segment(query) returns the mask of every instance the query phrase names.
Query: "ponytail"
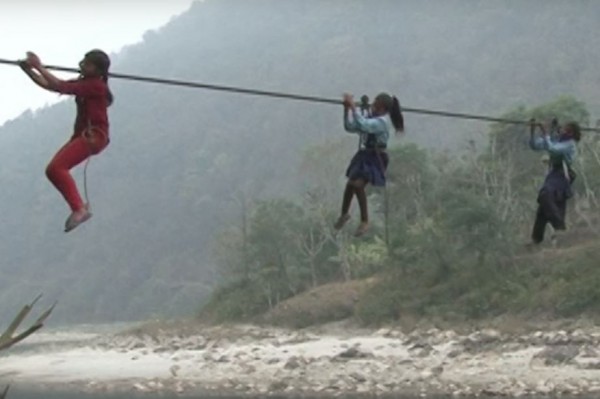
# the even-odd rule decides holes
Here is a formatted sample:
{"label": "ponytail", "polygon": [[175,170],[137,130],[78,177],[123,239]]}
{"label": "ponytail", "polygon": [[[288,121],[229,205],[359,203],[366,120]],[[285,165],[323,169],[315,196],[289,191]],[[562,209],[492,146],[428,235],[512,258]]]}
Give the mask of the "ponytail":
{"label": "ponytail", "polygon": [[404,132],[404,121],[399,101],[396,96],[392,96],[386,93],[380,93],[375,99],[375,104],[379,104],[379,106],[385,110],[389,115],[392,123],[397,133],[401,133]]}
{"label": "ponytail", "polygon": [[392,123],[396,129],[398,133],[404,132],[404,121],[399,101],[396,96],[392,96],[392,104],[389,110],[390,120],[391,118]]}
{"label": "ponytail", "polygon": [[581,130],[580,125],[576,122],[568,122],[565,127],[570,129],[571,130],[572,138],[578,143],[581,139]]}
{"label": "ponytail", "polygon": [[106,98],[109,106],[113,103],[114,97],[112,93],[108,87],[109,70],[111,63],[109,56],[103,51],[98,49],[94,49],[85,54],[85,59],[93,64],[97,69],[100,75],[107,86],[107,96]]}

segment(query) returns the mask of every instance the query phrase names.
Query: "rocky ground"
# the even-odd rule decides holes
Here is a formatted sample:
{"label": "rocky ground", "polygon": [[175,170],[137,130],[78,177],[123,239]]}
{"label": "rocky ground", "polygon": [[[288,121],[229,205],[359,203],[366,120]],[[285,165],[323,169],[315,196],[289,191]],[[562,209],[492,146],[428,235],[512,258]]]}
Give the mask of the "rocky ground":
{"label": "rocky ground", "polygon": [[254,326],[145,328],[138,328],[114,335],[100,334],[70,344],[54,343],[49,339],[43,344],[3,356],[0,360],[0,381],[32,384],[47,388],[57,387],[93,391],[177,392],[182,395],[204,392],[247,394],[317,394],[331,396],[354,394],[392,394],[428,396],[442,393],[457,396],[474,396],[579,395],[600,396],[600,328],[508,334],[494,329],[484,329],[469,333],[458,333],[452,330],[420,329],[405,333],[397,329],[363,330],[343,323],[298,331]]}

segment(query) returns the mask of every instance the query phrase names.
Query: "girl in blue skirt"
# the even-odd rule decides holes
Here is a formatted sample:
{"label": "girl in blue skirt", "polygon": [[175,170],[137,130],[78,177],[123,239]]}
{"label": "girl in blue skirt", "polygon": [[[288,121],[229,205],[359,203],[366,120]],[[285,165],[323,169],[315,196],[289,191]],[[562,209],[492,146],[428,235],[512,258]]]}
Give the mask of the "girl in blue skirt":
{"label": "girl in blue skirt", "polygon": [[338,231],[345,225],[350,218],[349,211],[353,196],[356,195],[359,205],[361,217],[361,222],[354,236],[361,236],[367,232],[369,227],[367,200],[365,188],[369,184],[380,187],[385,186],[386,179],[385,174],[388,163],[388,157],[386,151],[388,140],[392,132],[400,133],[404,131],[404,124],[399,102],[397,98],[386,93],[381,93],[375,99],[370,110],[370,115],[364,116],[358,111],[352,95],[346,93],[343,98],[344,110],[344,127],[347,132],[356,133],[360,136],[360,146],[359,150],[352,159],[346,173],[348,180],[344,193],[341,214],[334,227]]}

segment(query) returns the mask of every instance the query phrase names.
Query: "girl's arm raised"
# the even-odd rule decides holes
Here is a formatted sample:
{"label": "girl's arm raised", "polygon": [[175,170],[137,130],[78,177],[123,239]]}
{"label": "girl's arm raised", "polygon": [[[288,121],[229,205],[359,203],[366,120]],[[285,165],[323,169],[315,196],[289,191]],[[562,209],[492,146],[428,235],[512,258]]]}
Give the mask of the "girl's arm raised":
{"label": "girl's arm raised", "polygon": [[[344,116],[344,126],[346,131],[369,134],[383,134],[386,128],[383,122],[378,118],[369,119],[364,117],[357,111],[353,96],[345,93],[343,101],[345,107]],[[351,111],[352,115],[352,121],[349,120],[348,115]]]}
{"label": "girl's arm raised", "polygon": [[42,65],[38,55],[28,51],[26,64],[35,69],[39,72],[39,75],[32,71],[28,72],[28,75],[37,83],[48,90],[64,94],[83,96],[106,95],[106,85],[103,83],[98,84],[98,82],[88,82],[84,80],[75,80],[65,81],[58,78]]}
{"label": "girl's arm raised", "polygon": [[[545,129],[543,125],[536,123],[533,119],[530,123],[530,136],[529,145],[532,150],[537,151],[542,151],[547,150],[546,142],[545,137],[547,137]],[[535,137],[535,128],[539,126],[542,132],[542,137]]]}
{"label": "girl's arm raised", "polygon": [[63,81],[55,76],[41,64],[39,57],[33,52],[27,52],[27,63],[33,68],[37,70],[46,83],[43,87],[49,90],[56,91],[59,86]]}
{"label": "girl's arm raised", "polygon": [[366,118],[357,111],[355,107],[351,107],[353,118],[352,125],[356,131],[363,133],[370,134],[383,134],[386,129],[384,122],[379,118],[374,118],[370,119]]}
{"label": "girl's arm raised", "polygon": [[344,128],[347,132],[352,133],[358,133],[360,132],[357,127],[353,120],[351,121],[349,117],[350,110],[348,106],[344,105]]}
{"label": "girl's arm raised", "polygon": [[576,151],[576,147],[575,142],[571,140],[563,142],[553,142],[549,136],[544,136],[543,141],[544,139],[545,149],[551,154],[558,155],[562,155],[570,164],[575,156]]}
{"label": "girl's arm raised", "polygon": [[45,78],[34,71],[32,69],[30,65],[25,61],[22,61],[18,63],[21,68],[30,79],[39,86],[45,89],[50,90],[48,83]]}

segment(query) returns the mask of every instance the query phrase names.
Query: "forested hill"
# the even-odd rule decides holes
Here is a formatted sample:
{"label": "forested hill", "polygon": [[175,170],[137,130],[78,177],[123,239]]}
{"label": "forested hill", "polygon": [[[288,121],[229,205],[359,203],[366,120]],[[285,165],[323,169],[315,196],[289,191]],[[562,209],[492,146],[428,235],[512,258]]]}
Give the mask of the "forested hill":
{"label": "forested hill", "polygon": [[[293,195],[304,189],[298,167],[307,147],[338,137],[351,152],[355,142],[341,133],[339,108],[331,106],[112,80],[116,101],[111,109],[112,143],[105,153],[92,160],[89,173],[94,219],[77,231],[66,236],[61,229],[69,210],[44,176],[45,164],[70,134],[75,106],[69,101],[32,114],[28,113],[0,127],[1,235],[0,318],[6,318],[19,306],[42,291],[47,299],[60,301],[53,322],[84,322],[141,319],[157,314],[171,316],[192,313],[209,293],[216,274],[210,258],[210,245],[216,231],[238,219],[240,191],[249,196]],[[586,103],[593,116],[600,114],[599,34],[600,4],[595,1],[498,1],[398,0],[355,1],[209,0],[197,3],[162,29],[145,34],[144,40],[114,56],[114,71],[333,97],[345,91],[373,95],[385,89],[398,95],[407,106],[498,114],[519,104],[539,104],[560,94],[572,94]],[[464,132],[486,131],[485,125],[406,115],[408,135],[420,145],[439,149],[463,147]],[[338,164],[340,177],[346,165]]]}

